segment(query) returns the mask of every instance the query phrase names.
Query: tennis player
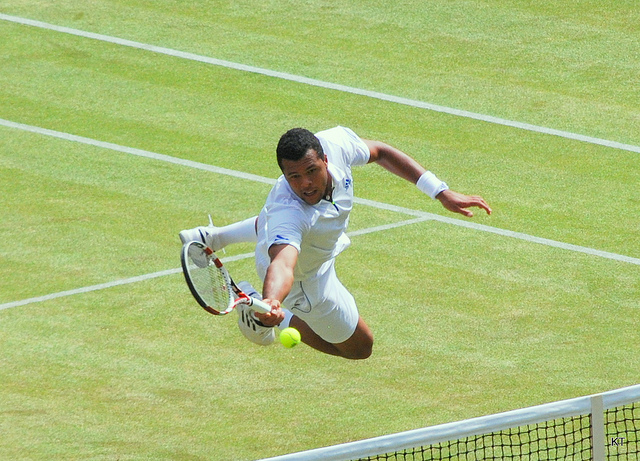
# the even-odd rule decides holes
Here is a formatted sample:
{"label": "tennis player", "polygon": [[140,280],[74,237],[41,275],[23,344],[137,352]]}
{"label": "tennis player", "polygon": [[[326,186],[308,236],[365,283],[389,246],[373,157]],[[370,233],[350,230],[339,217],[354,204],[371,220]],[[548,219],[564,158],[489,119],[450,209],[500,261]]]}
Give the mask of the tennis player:
{"label": "tennis player", "polygon": [[[276,150],[278,163],[282,174],[270,192],[259,215],[224,227],[204,226],[179,232],[182,243],[198,239],[216,251],[230,244],[246,241],[256,242],[256,269],[263,282],[262,299],[272,307],[271,313],[261,315],[244,306],[239,309],[239,328],[246,337],[256,344],[269,345],[275,340],[274,325],[283,328],[290,326],[299,330],[304,343],[322,352],[350,359],[366,359],[372,354],[373,334],[359,314],[354,298],[337,277],[334,264],[336,256],[351,244],[346,232],[354,200],[354,182],[351,169],[355,166],[375,163],[416,185],[422,192],[439,201],[448,210],[469,217],[474,216],[469,207],[478,207],[490,214],[491,209],[482,197],[465,195],[453,191],[442,181],[403,152],[385,143],[362,139],[348,128],[336,127],[316,134],[298,127],[290,130],[281,137]],[[248,295],[259,296],[255,289],[245,282],[241,287]]]}

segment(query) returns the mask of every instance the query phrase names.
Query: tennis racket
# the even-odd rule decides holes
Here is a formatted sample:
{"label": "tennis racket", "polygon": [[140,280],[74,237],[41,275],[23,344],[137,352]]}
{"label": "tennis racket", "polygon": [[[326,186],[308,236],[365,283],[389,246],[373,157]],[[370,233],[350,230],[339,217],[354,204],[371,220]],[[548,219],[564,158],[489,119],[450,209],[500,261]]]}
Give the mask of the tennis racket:
{"label": "tennis racket", "polygon": [[183,245],[181,260],[185,280],[192,294],[198,303],[208,312],[214,315],[224,315],[230,313],[238,304],[245,304],[262,313],[271,313],[271,307],[260,300],[250,297],[239,289],[220,260],[210,248],[198,241],[192,241]]}

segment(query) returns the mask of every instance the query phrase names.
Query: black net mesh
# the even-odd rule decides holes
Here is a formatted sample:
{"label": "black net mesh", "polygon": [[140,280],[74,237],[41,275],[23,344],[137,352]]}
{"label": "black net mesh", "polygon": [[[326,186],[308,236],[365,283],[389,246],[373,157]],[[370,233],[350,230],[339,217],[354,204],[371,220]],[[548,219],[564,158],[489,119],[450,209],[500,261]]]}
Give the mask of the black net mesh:
{"label": "black net mesh", "polygon": [[640,425],[640,402],[624,406],[610,409],[605,412],[605,428],[607,455],[607,460],[640,460],[640,445],[639,441]]}
{"label": "black net mesh", "polygon": [[[362,458],[358,461],[390,460],[398,461],[457,460],[464,461],[481,461],[499,460],[503,461],[570,460],[592,460],[591,418],[588,414],[571,417],[556,419],[532,425],[522,426],[485,434],[466,437],[460,439]],[[640,429],[640,403],[627,405],[605,411],[605,427],[607,460],[640,460],[640,450],[638,440]]]}

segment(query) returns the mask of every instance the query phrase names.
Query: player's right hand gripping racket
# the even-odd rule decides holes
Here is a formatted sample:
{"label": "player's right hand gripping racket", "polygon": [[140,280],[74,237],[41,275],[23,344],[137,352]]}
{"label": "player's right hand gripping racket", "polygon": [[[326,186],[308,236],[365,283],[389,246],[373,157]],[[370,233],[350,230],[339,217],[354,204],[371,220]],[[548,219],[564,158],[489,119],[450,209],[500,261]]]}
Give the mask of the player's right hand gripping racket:
{"label": "player's right hand gripping racket", "polygon": [[222,263],[211,249],[197,240],[184,244],[181,256],[182,267],[186,282],[192,294],[198,303],[208,312],[215,315],[224,315],[229,313],[239,304],[251,305],[254,310],[263,313],[271,312],[271,307],[260,300],[250,297],[238,288]]}

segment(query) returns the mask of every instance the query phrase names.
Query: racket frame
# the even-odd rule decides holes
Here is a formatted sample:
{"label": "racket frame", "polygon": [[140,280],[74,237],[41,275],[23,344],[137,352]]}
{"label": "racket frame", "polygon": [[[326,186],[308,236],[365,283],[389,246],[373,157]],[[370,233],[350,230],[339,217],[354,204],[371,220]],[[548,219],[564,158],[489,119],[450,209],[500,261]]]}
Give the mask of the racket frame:
{"label": "racket frame", "polygon": [[[213,315],[225,315],[231,312],[240,304],[250,306],[256,311],[262,313],[267,313],[271,312],[271,307],[259,299],[251,297],[238,288],[220,259],[218,258],[213,250],[199,241],[192,241],[184,244],[181,255],[181,260],[184,277],[190,291],[194,298],[203,309]],[[206,254],[207,262],[209,267],[213,266],[222,274],[227,291],[229,294],[229,301],[228,305],[225,309],[221,310],[209,305],[199,293],[192,279],[190,271],[190,266],[192,259],[189,255],[189,249],[192,245],[196,246]]]}

